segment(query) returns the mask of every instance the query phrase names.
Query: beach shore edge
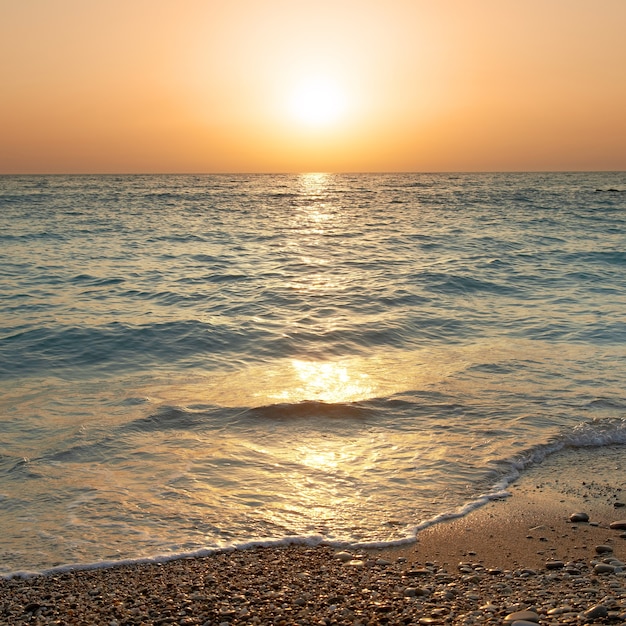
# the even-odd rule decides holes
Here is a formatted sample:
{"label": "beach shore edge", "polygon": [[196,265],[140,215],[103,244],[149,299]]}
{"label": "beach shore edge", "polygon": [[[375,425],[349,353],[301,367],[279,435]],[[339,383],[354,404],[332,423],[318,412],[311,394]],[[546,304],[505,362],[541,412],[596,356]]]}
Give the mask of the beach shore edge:
{"label": "beach shore edge", "polygon": [[[164,624],[195,625],[224,624],[512,624],[516,621],[545,624],[625,624],[626,616],[626,528],[610,527],[626,519],[626,491],[621,477],[626,476],[626,446],[612,446],[603,449],[566,449],[527,471],[510,489],[511,497],[489,503],[465,516],[421,530],[416,543],[406,547],[365,550],[341,550],[323,546],[288,546],[229,551],[199,558],[185,558],[162,563],[137,563],[90,570],[78,570],[24,578],[0,579],[0,624],[106,624],[113,626],[136,624]],[[589,521],[571,521],[574,513],[585,513]]]}

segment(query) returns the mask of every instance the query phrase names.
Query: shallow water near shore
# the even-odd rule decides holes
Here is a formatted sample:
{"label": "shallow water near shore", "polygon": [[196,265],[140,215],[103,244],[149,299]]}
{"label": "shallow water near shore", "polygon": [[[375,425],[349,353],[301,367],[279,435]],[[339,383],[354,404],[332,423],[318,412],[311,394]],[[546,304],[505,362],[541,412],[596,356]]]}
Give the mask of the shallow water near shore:
{"label": "shallow water near shore", "polygon": [[623,173],[590,174],[149,176],[0,177],[0,279],[2,294],[0,347],[0,573],[48,569],[59,565],[178,554],[268,540],[384,545],[413,540],[420,528],[499,496],[519,472],[564,447],[626,444],[625,355],[626,179]]}

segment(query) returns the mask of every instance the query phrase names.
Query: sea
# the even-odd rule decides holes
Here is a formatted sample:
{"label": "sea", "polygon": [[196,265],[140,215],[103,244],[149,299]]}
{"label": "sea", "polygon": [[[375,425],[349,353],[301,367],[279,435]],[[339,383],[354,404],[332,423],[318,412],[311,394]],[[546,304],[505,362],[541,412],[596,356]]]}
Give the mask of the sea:
{"label": "sea", "polygon": [[626,172],[591,173],[148,175],[0,176],[0,575],[53,571],[137,560],[162,560],[250,546],[295,543],[359,547],[411,544],[425,527],[466,513],[490,500],[507,497],[507,486],[534,465],[565,448],[587,447],[597,452],[626,443]]}

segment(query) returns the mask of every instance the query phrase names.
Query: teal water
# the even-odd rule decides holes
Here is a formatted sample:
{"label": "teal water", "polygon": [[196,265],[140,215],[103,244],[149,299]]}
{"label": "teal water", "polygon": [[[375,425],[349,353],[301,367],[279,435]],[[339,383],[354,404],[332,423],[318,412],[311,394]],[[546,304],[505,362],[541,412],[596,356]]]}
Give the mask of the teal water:
{"label": "teal water", "polygon": [[448,515],[461,513],[500,493],[519,471],[563,446],[601,446],[626,442],[626,176],[622,173],[462,174],[0,177],[0,572],[46,569],[60,565],[177,554],[269,539],[381,544],[413,540],[421,527]]}

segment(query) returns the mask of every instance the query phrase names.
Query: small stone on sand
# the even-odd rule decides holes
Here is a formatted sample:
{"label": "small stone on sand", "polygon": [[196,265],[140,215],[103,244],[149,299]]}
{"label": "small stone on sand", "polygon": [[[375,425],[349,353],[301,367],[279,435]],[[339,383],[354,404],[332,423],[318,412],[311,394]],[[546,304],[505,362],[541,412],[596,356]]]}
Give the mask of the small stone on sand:
{"label": "small stone on sand", "polygon": [[596,553],[599,554],[604,554],[613,552],[613,548],[611,546],[607,545],[597,545],[595,548]]}
{"label": "small stone on sand", "polygon": [[615,566],[608,564],[603,563],[599,563],[594,566],[594,572],[599,574],[608,573],[614,573],[616,569]]}
{"label": "small stone on sand", "polygon": [[611,522],[609,526],[611,529],[622,530],[626,530],[626,520],[616,520],[618,521]]}
{"label": "small stone on sand", "polygon": [[510,614],[506,616],[504,620],[504,624],[508,625],[517,622],[524,621],[536,624],[539,623],[539,615],[532,611],[519,611]]}
{"label": "small stone on sand", "polygon": [[608,616],[608,609],[603,605],[597,605],[592,607],[583,613],[584,618],[588,620],[595,620],[599,618],[603,618]]}

